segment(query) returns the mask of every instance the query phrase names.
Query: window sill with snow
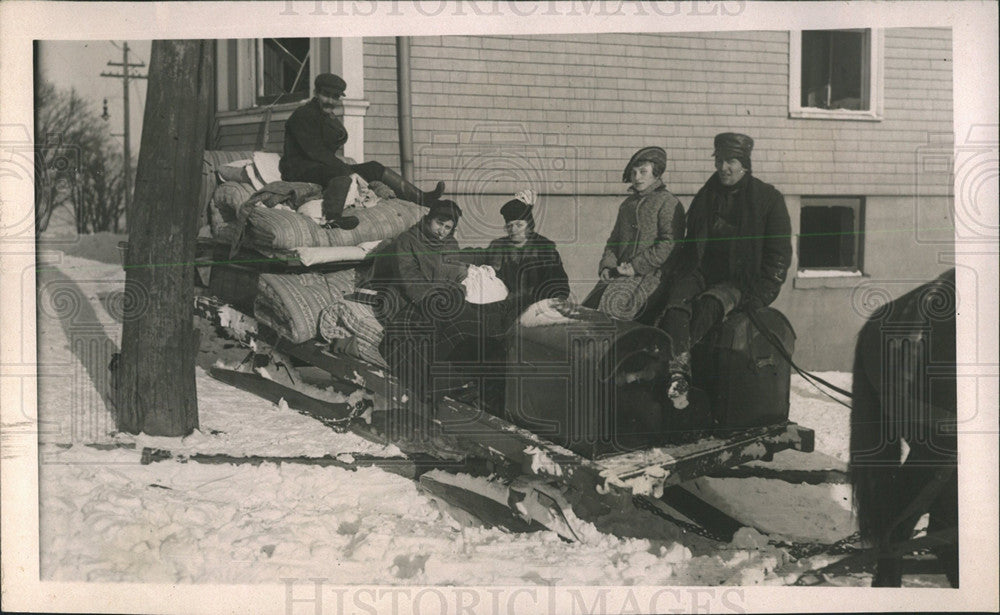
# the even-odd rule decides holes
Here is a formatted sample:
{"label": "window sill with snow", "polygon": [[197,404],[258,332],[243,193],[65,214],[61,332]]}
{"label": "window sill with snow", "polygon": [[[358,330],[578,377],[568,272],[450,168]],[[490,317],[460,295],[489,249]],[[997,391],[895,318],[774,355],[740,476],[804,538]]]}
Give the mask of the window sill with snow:
{"label": "window sill with snow", "polygon": [[798,289],[843,288],[852,288],[864,281],[870,279],[870,276],[856,270],[852,271],[824,269],[804,269],[798,271],[793,281],[793,288]]}

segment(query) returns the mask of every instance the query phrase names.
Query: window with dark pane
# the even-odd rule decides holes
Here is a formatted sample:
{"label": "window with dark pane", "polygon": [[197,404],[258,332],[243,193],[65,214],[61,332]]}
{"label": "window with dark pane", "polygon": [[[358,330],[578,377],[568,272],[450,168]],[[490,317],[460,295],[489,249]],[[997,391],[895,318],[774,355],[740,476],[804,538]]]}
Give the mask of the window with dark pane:
{"label": "window with dark pane", "polygon": [[871,30],[802,30],[801,106],[824,109],[870,110],[870,54]]}
{"label": "window with dark pane", "polygon": [[823,269],[853,271],[858,271],[862,269],[864,199],[860,197],[803,197],[800,212],[800,228],[798,252],[799,258],[799,269]]}
{"label": "window with dark pane", "polygon": [[310,93],[310,81],[309,58],[310,38],[276,38],[262,40],[262,52],[260,56],[261,65],[260,69],[261,81],[257,104],[268,104],[274,102],[291,102],[308,98]]}

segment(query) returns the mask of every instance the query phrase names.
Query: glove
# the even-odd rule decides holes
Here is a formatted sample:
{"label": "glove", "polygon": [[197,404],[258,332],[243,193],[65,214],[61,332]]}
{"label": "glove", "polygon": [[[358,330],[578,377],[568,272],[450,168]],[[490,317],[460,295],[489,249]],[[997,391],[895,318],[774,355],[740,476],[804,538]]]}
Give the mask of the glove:
{"label": "glove", "polygon": [[621,275],[627,277],[634,277],[636,274],[634,269],[631,263],[623,263],[617,266],[617,272]]}

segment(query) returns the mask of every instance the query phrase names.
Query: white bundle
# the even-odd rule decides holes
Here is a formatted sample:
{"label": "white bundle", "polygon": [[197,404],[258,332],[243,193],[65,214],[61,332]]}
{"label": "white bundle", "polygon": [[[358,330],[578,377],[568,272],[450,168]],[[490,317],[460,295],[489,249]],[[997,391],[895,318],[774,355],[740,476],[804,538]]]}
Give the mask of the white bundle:
{"label": "white bundle", "polygon": [[568,303],[564,300],[551,298],[542,300],[535,303],[528,307],[520,317],[520,325],[527,327],[535,327],[569,323],[574,321],[566,314],[571,313],[571,309]]}
{"label": "white bundle", "polygon": [[496,273],[493,268],[487,265],[476,266],[471,264],[468,269],[468,274],[462,283],[466,290],[466,302],[474,304],[489,304],[504,300],[508,295],[508,290],[503,281],[496,277]]}

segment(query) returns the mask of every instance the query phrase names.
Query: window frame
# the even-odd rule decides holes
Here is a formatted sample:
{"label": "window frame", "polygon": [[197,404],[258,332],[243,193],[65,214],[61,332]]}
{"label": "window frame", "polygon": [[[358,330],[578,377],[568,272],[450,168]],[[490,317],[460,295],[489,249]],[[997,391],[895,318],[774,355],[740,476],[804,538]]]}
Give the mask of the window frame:
{"label": "window frame", "polygon": [[869,35],[869,110],[824,109],[801,106],[802,36],[803,30],[789,30],[789,118],[808,119],[872,121],[881,121],[883,117],[883,83],[884,67],[883,63],[884,33],[881,28],[865,28],[861,29],[830,29],[834,30],[844,30],[867,31]]}
{"label": "window frame", "polygon": [[[827,195],[801,195],[799,205],[798,228],[796,246],[796,277],[806,278],[839,277],[852,277],[865,276],[865,238],[867,199],[864,195]],[[803,267],[801,263],[801,243],[803,239],[802,224],[802,211],[807,207],[836,206],[832,203],[823,204],[814,202],[818,200],[840,200],[848,202],[856,200],[856,206],[852,203],[844,203],[855,208],[855,231],[857,235],[857,240],[853,267]],[[829,275],[811,276],[810,273],[822,272]]]}
{"label": "window frame", "polygon": [[[262,71],[263,39],[237,39],[235,53],[235,82],[236,92],[234,109],[228,109],[224,112],[243,113],[270,108],[276,110],[293,109],[312,96],[312,86],[316,77],[320,71],[320,39],[309,37],[309,59],[308,76],[303,75],[302,80],[308,79],[309,95],[302,99],[281,100],[277,104],[260,101],[262,85]],[[220,99],[220,106],[225,102]]]}
{"label": "window frame", "polygon": [[[313,38],[309,38],[309,48],[306,60],[308,64],[308,74],[304,73],[299,79],[306,84],[305,95],[296,97],[289,95],[275,94],[267,95],[263,94],[264,86],[264,48],[266,39],[259,38],[255,40],[254,94],[256,107],[265,107],[291,103],[300,103],[312,97],[312,86],[314,73],[313,66],[315,62],[316,48]],[[295,37],[299,39],[308,37]]]}

